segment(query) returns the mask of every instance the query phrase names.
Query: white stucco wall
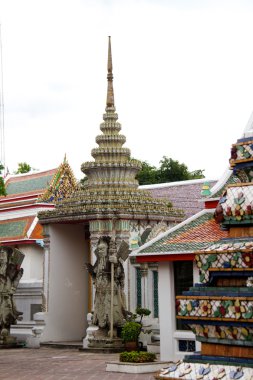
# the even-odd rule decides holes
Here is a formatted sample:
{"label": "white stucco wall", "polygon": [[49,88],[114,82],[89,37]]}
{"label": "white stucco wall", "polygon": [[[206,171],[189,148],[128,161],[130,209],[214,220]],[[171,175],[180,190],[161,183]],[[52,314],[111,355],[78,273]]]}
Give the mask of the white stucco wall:
{"label": "white stucco wall", "polygon": [[21,281],[22,282],[33,280],[42,280],[43,278],[43,267],[44,249],[38,245],[36,244],[26,244],[28,245],[23,245],[19,247],[19,249],[25,256],[25,257],[21,266],[24,270],[24,272]]}
{"label": "white stucco wall", "polygon": [[[159,313],[160,335],[160,356],[161,360],[166,361],[170,360],[174,361],[183,358],[187,352],[183,351],[179,351],[178,342],[180,340],[195,340],[195,336],[192,331],[184,330],[176,330],[176,314],[175,301],[176,299],[174,283],[174,275],[173,262],[160,262],[158,265],[158,281],[159,303]],[[194,264],[193,269],[193,275],[194,283],[198,278],[198,273],[197,268]],[[199,349],[198,343],[196,346],[197,350]]]}
{"label": "white stucco wall", "polygon": [[85,240],[84,233],[84,227],[78,224],[74,225],[49,225],[50,245],[49,256],[45,263],[49,267],[44,269],[48,276],[48,310],[46,314],[46,326],[42,337],[42,341],[80,341],[85,334],[86,321],[86,317],[88,310],[88,274],[85,267],[85,263],[88,262],[88,241]]}

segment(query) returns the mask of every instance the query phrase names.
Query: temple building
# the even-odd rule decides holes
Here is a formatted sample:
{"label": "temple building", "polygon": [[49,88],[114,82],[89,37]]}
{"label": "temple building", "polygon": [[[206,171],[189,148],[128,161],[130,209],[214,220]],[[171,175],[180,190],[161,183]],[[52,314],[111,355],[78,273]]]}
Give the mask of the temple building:
{"label": "temple building", "polygon": [[[177,360],[185,357],[190,362],[207,362],[225,365],[245,365],[252,366],[252,307],[253,297],[251,280],[252,276],[252,195],[251,197],[253,155],[252,150],[253,128],[253,117],[251,116],[242,136],[231,148],[230,168],[205,196],[205,206],[203,210],[147,243],[131,254],[131,259],[134,265],[138,263],[145,268],[158,264],[158,299],[160,330],[160,351],[162,360]],[[179,370],[175,367],[171,373],[161,375],[161,377],[180,377]],[[241,373],[234,371],[229,378],[241,378]],[[200,351],[200,355],[189,356],[189,352]]]}
{"label": "temple building", "polygon": [[5,180],[5,185],[7,196],[0,196],[0,245],[10,246],[19,249],[25,256],[23,263],[24,273],[15,296],[18,309],[23,313],[23,322],[16,326],[16,330],[20,330],[26,327],[32,326],[33,315],[43,309],[43,271],[44,253],[43,232],[37,216],[39,211],[53,209],[55,201],[65,197],[76,188],[77,182],[66,159],[65,158],[61,165],[57,168],[45,171],[14,175],[8,175]]}
{"label": "temple building", "polygon": [[153,198],[148,191],[139,190],[136,175],[141,167],[140,162],[130,157],[130,149],[123,147],[126,140],[125,136],[120,134],[121,128],[115,108],[113,85],[111,43],[109,37],[108,54],[108,71],[107,78],[108,82],[106,107],[100,127],[101,133],[95,138],[98,146],[90,151],[94,161],[82,163],[82,171],[88,177],[84,187],[73,192],[70,197],[57,201],[54,210],[39,212],[39,220],[44,229],[45,259],[44,264],[43,295],[45,299],[45,329],[42,337],[43,341],[79,340],[84,336],[87,312],[92,310],[94,305],[94,292],[92,288],[91,280],[85,267],[85,263],[89,264],[89,269],[93,268],[98,252],[101,239],[115,242],[117,251],[117,260],[124,268],[124,282],[125,301],[127,310],[134,310],[136,306],[135,288],[136,284],[136,273],[135,268],[130,267],[128,261],[129,250],[145,242],[149,235],[154,236],[162,230],[169,228],[183,220],[184,214],[182,210],[173,208],[167,200]]}
{"label": "temple building", "polygon": [[[87,312],[94,310],[95,290],[85,264],[94,265],[97,257],[98,243],[104,237],[115,241],[118,251],[117,255],[124,268],[124,289],[127,310],[134,311],[137,306],[148,307],[151,311],[150,322],[154,331],[154,337],[159,340],[159,326],[162,310],[158,303],[159,260],[144,261],[136,259],[131,266],[128,259],[129,252],[147,246],[155,238],[170,229],[172,234],[178,235],[180,231],[210,220],[213,210],[202,212],[205,202],[213,209],[219,200],[211,198],[210,194],[219,194],[210,189],[217,181],[195,180],[153,185],[139,186],[136,176],[141,167],[140,162],[131,158],[130,150],[123,146],[126,140],[125,136],[120,134],[121,128],[116,111],[114,100],[111,46],[109,38],[108,55],[108,86],[105,113],[100,127],[101,133],[96,138],[97,147],[91,150],[94,161],[82,163],[82,171],[88,178],[83,186],[78,185],[66,160],[56,169],[48,171],[8,177],[6,181],[7,197],[0,197],[0,244],[5,245],[13,245],[25,254],[24,266],[24,275],[20,283],[16,297],[17,306],[24,314],[24,319],[16,328],[31,327],[34,314],[43,311],[45,326],[42,341],[80,341],[85,333]],[[179,265],[176,269],[177,283],[182,283],[182,272],[191,275],[186,281],[188,285],[193,283],[193,273],[198,273],[193,271],[193,252],[195,245],[189,246],[187,239],[188,250],[183,262],[178,258]],[[176,351],[182,352],[196,347],[193,334],[188,331],[176,337]],[[211,242],[216,230],[212,234],[212,239],[208,233],[205,242]],[[202,195],[211,199],[200,201],[202,189]],[[162,249],[172,247],[163,243]],[[155,342],[153,349],[160,350]],[[122,250],[122,242],[127,243]],[[175,315],[171,312],[171,322]]]}

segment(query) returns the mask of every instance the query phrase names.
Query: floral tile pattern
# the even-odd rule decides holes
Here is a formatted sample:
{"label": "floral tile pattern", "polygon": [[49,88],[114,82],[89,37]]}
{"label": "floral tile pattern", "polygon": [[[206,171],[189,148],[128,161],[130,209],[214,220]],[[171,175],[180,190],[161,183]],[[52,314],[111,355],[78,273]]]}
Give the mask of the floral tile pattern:
{"label": "floral tile pattern", "polygon": [[184,299],[177,297],[176,303],[177,315],[179,318],[182,317],[192,318],[198,317],[203,319],[210,318],[214,319],[221,318],[224,320],[228,319],[231,320],[252,320],[253,314],[253,297],[239,297],[235,298],[226,296],[224,300],[224,296],[218,297],[204,297],[201,300],[200,295],[198,298],[194,298],[190,299],[188,298]]}

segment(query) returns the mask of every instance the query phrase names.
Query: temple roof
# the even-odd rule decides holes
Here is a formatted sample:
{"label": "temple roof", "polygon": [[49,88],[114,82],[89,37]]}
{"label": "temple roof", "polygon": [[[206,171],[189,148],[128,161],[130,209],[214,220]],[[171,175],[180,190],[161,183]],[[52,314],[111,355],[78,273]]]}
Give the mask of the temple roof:
{"label": "temple roof", "polygon": [[7,195],[6,197],[2,196],[1,195],[0,199],[7,199],[13,197],[18,197],[26,195],[36,195],[42,194],[49,185],[53,177],[56,173],[58,169],[56,168],[50,170],[33,173],[30,173],[15,175],[8,176],[5,182],[5,184]]}
{"label": "temple roof", "polygon": [[153,197],[166,199],[172,203],[173,207],[184,210],[184,220],[192,216],[204,208],[204,201],[202,198],[201,191],[204,183],[208,182],[211,189],[217,182],[216,180],[209,180],[205,179],[199,179],[182,181],[166,183],[161,184],[143,185],[138,188],[140,189],[147,190],[151,193]]}
{"label": "temple roof", "polygon": [[130,256],[140,256],[178,254],[192,253],[198,250],[203,249],[211,243],[216,241],[217,239],[226,238],[228,235],[227,231],[222,231],[219,226],[215,222],[213,217],[214,209],[210,209],[208,210],[203,210],[192,217],[165,232],[144,245],[139,249],[131,254]]}
{"label": "temple roof", "polygon": [[42,230],[42,226],[38,223],[37,212],[47,209],[54,208],[54,203],[58,200],[68,196],[77,188],[77,182],[67,161],[66,157],[58,168],[40,172],[9,176],[6,180],[6,184],[7,196],[0,196],[0,243],[11,244],[28,244],[43,239]]}
{"label": "temple roof", "polygon": [[0,220],[0,243],[4,243],[8,242],[9,243],[24,240],[27,242],[30,239],[38,240],[36,239],[42,239],[42,233],[41,226],[36,226],[37,222],[37,218],[34,216],[23,216],[23,217],[4,220]]}
{"label": "temple roof", "polygon": [[15,175],[10,175],[5,179],[5,184],[7,195],[5,196],[0,196],[0,211],[13,208],[30,207],[33,205],[40,203],[53,203],[57,200],[67,196],[73,192],[73,190],[77,188],[77,182],[68,163],[65,158],[58,168],[45,171]]}

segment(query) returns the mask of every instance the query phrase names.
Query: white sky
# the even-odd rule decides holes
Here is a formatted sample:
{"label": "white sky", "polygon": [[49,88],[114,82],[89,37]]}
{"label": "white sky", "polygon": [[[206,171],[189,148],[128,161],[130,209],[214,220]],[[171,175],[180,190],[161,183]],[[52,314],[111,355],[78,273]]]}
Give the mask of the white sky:
{"label": "white sky", "polygon": [[100,132],[99,127],[105,107],[107,82],[106,77],[108,35],[112,36],[115,102],[122,128],[121,132],[127,139],[125,146],[131,149],[132,157],[147,161],[157,167],[164,155],[185,163],[190,170],[205,169],[206,178],[219,178],[228,165],[231,144],[240,137],[253,109],[253,2],[244,0],[233,1],[213,0],[121,0],[0,0],[0,18],[2,37],[5,121],[5,146],[6,164],[11,172],[17,169],[18,162],[26,161],[33,167],[41,170],[56,167],[62,162],[65,152],[77,178],[83,177],[80,168],[82,162],[92,160],[90,153],[92,148],[96,147],[95,138]]}

